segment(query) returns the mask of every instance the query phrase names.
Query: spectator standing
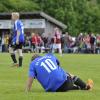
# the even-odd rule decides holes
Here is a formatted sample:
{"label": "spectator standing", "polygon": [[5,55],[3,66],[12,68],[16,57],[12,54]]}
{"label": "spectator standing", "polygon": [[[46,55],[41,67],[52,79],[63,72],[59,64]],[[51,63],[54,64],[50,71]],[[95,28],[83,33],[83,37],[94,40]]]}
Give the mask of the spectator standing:
{"label": "spectator standing", "polygon": [[39,34],[35,33],[37,34],[33,34],[32,37],[32,41],[31,39],[32,43],[33,51],[35,52],[39,52],[39,51],[42,41],[41,36],[40,38]]}
{"label": "spectator standing", "polygon": [[97,33],[96,40],[96,53],[100,54],[100,35],[98,34]]}
{"label": "spectator standing", "polygon": [[54,34],[53,35],[54,37],[53,38],[54,42],[52,52],[54,53],[56,49],[58,50],[59,54],[63,55],[62,54],[61,43],[61,33],[59,29],[57,28],[54,29]]}
{"label": "spectator standing", "polygon": [[94,33],[90,34],[90,39],[91,49],[91,53],[95,53],[96,42],[96,38],[94,34],[92,34]]}

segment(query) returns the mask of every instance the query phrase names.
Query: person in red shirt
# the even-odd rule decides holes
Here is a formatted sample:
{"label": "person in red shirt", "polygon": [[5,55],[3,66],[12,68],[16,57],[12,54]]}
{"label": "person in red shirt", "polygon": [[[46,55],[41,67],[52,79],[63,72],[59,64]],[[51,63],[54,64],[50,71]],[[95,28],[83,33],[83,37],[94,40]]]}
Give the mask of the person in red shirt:
{"label": "person in red shirt", "polygon": [[31,42],[32,40],[32,45],[34,53],[35,52],[39,52],[40,47],[42,40],[40,36],[38,35],[40,34],[33,34],[32,37]]}
{"label": "person in red shirt", "polygon": [[53,52],[57,49],[60,54],[62,55],[61,42],[61,33],[59,29],[57,28],[54,29],[54,33],[53,36],[54,34],[53,38],[54,42],[53,40],[54,44],[53,42],[53,48],[52,52]]}

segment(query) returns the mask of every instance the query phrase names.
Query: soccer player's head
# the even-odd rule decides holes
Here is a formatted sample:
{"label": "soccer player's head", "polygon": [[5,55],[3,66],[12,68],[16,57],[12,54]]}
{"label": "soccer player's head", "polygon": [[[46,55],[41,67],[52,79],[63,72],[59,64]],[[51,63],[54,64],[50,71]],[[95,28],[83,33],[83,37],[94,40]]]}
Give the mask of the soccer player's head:
{"label": "soccer player's head", "polygon": [[32,61],[41,56],[38,54],[33,54],[31,60]]}
{"label": "soccer player's head", "polygon": [[14,19],[14,21],[20,18],[18,17],[20,16],[18,12],[12,12],[12,17],[11,15],[12,19],[13,21]]}

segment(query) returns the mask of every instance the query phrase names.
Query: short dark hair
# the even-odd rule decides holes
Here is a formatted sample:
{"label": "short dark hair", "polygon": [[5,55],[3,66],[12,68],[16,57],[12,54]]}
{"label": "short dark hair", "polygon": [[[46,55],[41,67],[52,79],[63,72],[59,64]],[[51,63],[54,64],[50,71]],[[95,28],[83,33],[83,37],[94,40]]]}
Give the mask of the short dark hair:
{"label": "short dark hair", "polygon": [[41,56],[38,54],[33,54],[31,60],[32,61]]}

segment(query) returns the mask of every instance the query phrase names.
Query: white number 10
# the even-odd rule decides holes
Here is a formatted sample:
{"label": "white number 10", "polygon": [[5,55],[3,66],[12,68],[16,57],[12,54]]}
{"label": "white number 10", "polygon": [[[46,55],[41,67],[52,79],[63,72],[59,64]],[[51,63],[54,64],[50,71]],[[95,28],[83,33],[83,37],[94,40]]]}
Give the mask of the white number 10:
{"label": "white number 10", "polygon": [[51,59],[47,59],[43,62],[41,62],[41,66],[43,66],[46,70],[48,73],[49,73],[57,68],[56,66]]}

